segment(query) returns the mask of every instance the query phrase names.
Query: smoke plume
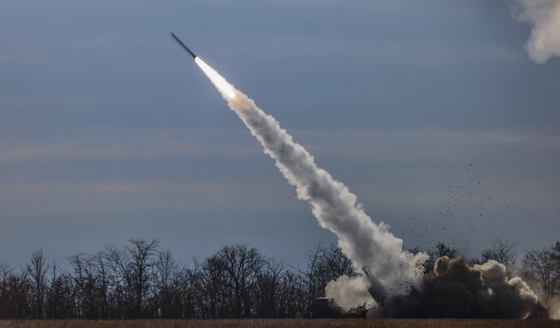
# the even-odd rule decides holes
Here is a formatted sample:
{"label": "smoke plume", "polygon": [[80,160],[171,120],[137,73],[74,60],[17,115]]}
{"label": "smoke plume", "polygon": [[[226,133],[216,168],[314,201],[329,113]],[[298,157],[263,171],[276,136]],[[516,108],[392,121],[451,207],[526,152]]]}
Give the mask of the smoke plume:
{"label": "smoke plume", "polygon": [[414,290],[407,295],[398,295],[388,298],[383,305],[370,310],[367,317],[418,318],[502,318],[519,319],[526,318],[536,307],[538,298],[528,286],[518,277],[508,280],[506,278],[506,269],[504,265],[492,260],[482,265],[475,265],[470,268],[462,257],[450,260],[447,256],[437,259],[433,274],[426,279],[424,286],[419,290]]}
{"label": "smoke plume", "polygon": [[217,88],[230,107],[241,119],[263,146],[264,152],[276,160],[276,165],[290,184],[296,187],[298,198],[309,202],[313,213],[322,227],[330,230],[338,236],[338,245],[346,256],[351,259],[355,270],[363,269],[366,277],[351,278],[344,275],[326,286],[327,296],[333,297],[336,303],[343,308],[355,307],[369,303],[373,305],[372,295],[378,306],[371,309],[369,315],[375,317],[432,317],[525,318],[537,304],[537,297],[521,279],[517,278],[506,281],[505,266],[494,261],[470,269],[463,258],[449,260],[446,256],[437,260],[433,276],[428,279],[424,278],[422,265],[428,257],[425,253],[413,254],[403,249],[403,241],[390,233],[383,222],[376,224],[364,211],[356,196],[349,192],[348,188],[314,163],[314,158],[286,132],[272,116],[266,114],[250,99],[230,84],[214,70],[197,57],[195,61]]}
{"label": "smoke plume", "polygon": [[553,56],[560,56],[560,1],[556,0],[516,0],[511,7],[515,18],[519,21],[524,22],[528,22],[533,25],[530,38],[525,46],[531,59],[535,62],[543,65],[547,60]]}
{"label": "smoke plume", "polygon": [[[226,92],[231,84],[224,88],[222,78],[215,78],[215,70],[210,71],[199,63],[199,65],[221,93],[231,109],[238,115],[249,129],[252,135],[256,137],[264,147],[264,152],[269,155],[276,161],[276,165],[290,184],[296,187],[298,198],[309,202],[313,213],[322,227],[330,230],[338,236],[338,245],[346,256],[352,260],[353,266],[358,269],[368,265],[372,270],[374,275],[390,294],[407,292],[410,286],[419,286],[421,279],[420,265],[427,259],[427,255],[421,253],[416,255],[403,250],[403,241],[390,233],[385,223],[375,224],[362,208],[355,195],[351,193],[345,185],[333,179],[329,173],[317,167],[312,156],[287,133],[272,116],[266,114],[250,99],[238,90],[233,94]],[[341,284],[337,289],[344,289],[349,284]],[[346,294],[354,294],[349,289]]]}

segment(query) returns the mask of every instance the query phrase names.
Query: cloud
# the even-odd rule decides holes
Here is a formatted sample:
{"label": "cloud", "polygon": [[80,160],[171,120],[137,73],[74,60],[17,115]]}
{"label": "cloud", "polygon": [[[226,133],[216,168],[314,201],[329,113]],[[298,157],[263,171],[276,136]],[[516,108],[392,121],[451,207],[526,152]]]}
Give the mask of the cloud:
{"label": "cloud", "polygon": [[370,165],[386,164],[391,165],[401,162],[413,167],[417,167],[421,164],[432,166],[443,162],[458,165],[470,163],[475,160],[479,162],[491,162],[497,165],[510,165],[514,161],[518,166],[527,167],[538,165],[547,165],[556,161],[560,155],[557,145],[560,141],[559,137],[555,130],[550,129],[531,127],[523,128],[483,128],[475,130],[458,130],[427,128],[422,129],[366,130],[346,130],[312,131],[303,130],[294,132],[298,140],[317,156],[324,156],[332,160],[336,160],[340,158],[349,158],[362,160]]}
{"label": "cloud", "polygon": [[174,130],[144,130],[140,129],[124,132],[109,128],[93,128],[79,131],[74,130],[47,137],[4,138],[0,143],[0,163],[53,160],[100,159],[128,159],[173,158],[185,156],[213,156],[217,154],[227,156],[232,154],[237,155],[244,155],[254,151],[254,147],[236,144],[235,142],[225,143],[211,143],[219,137],[230,141],[244,137],[245,131],[208,131],[200,129],[192,131],[178,129]]}
{"label": "cloud", "polygon": [[554,0],[515,0],[514,5],[511,7],[515,18],[521,22],[528,22],[533,25],[530,38],[525,46],[531,59],[536,63],[543,64],[549,59],[554,56],[560,56],[560,1]]}
{"label": "cloud", "polygon": [[0,185],[0,204],[5,214],[24,213],[26,216],[65,212],[82,213],[98,211],[124,211],[164,209],[183,211],[208,208],[217,202],[230,209],[235,209],[242,199],[249,203],[255,208],[263,204],[273,207],[272,200],[278,200],[270,196],[270,186],[262,184],[250,184],[186,181],[133,181],[122,179],[123,180],[97,181],[16,182]]}

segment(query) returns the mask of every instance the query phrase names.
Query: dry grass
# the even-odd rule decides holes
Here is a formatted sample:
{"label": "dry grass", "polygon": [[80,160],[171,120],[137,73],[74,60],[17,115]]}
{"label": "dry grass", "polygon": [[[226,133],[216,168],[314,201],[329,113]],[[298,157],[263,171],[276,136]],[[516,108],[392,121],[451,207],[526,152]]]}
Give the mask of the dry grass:
{"label": "dry grass", "polygon": [[492,320],[470,319],[376,319],[372,320],[362,319],[245,319],[241,320],[0,320],[0,328],[16,327],[27,328],[37,328],[41,327],[54,328],[127,328],[135,327],[146,328],[208,328],[212,327],[227,328],[249,327],[254,328],[310,328],[347,327],[351,328],[382,327],[413,327],[489,327],[560,327],[560,321],[552,320]]}

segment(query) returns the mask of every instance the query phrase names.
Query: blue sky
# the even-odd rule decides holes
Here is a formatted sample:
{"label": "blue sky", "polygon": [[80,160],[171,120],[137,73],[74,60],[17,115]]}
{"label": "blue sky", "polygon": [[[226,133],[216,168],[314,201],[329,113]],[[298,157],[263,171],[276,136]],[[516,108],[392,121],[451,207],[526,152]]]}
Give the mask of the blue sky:
{"label": "blue sky", "polygon": [[97,252],[110,242],[122,245],[132,237],[158,238],[179,259],[210,255],[226,243],[246,243],[294,265],[305,265],[304,252],[320,242],[335,242],[335,235],[319,227],[307,204],[294,198],[295,192],[192,60],[170,37],[171,31],[291,133],[315,158],[316,163],[348,186],[376,222],[385,221],[407,247],[429,248],[441,240],[454,246],[467,256],[476,256],[497,237],[518,243],[518,250],[547,247],[560,239],[560,110],[560,59],[554,56],[540,64],[532,60],[525,47],[536,24],[514,10],[526,0],[512,1],[400,1],[220,1],[4,1],[0,7],[0,240],[0,260],[18,265],[27,261],[33,249],[42,248],[48,258],[65,265],[67,256],[81,252]]}

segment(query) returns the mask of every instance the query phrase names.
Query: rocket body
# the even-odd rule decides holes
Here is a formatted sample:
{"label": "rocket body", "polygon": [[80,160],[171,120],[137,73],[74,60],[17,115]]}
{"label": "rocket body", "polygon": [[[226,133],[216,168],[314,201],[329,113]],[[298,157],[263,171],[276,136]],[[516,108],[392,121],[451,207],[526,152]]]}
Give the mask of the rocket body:
{"label": "rocket body", "polygon": [[189,52],[189,53],[193,58],[194,60],[197,56],[180,40],[180,39],[172,33],[171,32],[172,37],[187,51]]}

